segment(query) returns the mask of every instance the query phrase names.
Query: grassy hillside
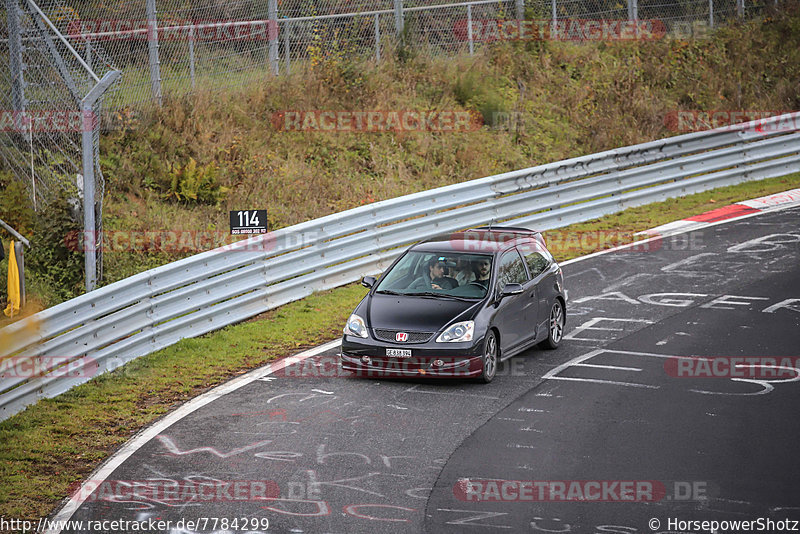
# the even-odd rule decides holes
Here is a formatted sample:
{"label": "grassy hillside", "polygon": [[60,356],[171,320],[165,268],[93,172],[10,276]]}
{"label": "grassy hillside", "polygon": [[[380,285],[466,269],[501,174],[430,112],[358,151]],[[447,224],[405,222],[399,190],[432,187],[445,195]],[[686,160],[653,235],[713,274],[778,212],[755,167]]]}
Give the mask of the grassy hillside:
{"label": "grassy hillside", "polygon": [[[690,41],[672,40],[638,43],[598,43],[512,42],[483,47],[474,57],[432,58],[406,50],[385,54],[384,62],[355,61],[339,55],[317,57],[313,64],[295,64],[293,74],[276,78],[269,75],[231,92],[202,90],[190,96],[168,99],[162,110],[123,111],[118,118],[123,127],[104,134],[101,144],[102,164],[107,181],[106,229],[142,231],[178,230],[227,231],[229,209],[268,208],[271,230],[385,198],[676,134],[665,126],[665,117],[677,110],[800,110],[800,13],[792,12],[721,29],[710,39]],[[287,132],[274,128],[273,114],[288,110],[467,110],[489,123],[474,132],[393,133]],[[136,254],[121,252],[105,254],[107,283],[181,257],[179,253]],[[46,305],[81,292],[80,271],[72,279],[56,278],[33,284]],[[14,207],[0,207],[1,218],[11,221],[29,216]],[[495,122],[499,112],[513,114],[521,120],[511,126]]]}

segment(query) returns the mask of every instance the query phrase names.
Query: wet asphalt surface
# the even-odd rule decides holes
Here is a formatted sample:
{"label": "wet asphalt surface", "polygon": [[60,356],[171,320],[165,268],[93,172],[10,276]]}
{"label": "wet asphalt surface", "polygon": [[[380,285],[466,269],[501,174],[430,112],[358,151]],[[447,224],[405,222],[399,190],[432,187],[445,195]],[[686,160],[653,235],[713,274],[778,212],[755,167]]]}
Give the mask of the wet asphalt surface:
{"label": "wet asphalt surface", "polygon": [[[800,371],[785,370],[773,378],[761,367],[747,368],[759,376],[676,377],[675,368],[684,357],[781,357],[800,357],[800,208],[792,208],[668,238],[650,250],[612,252],[563,266],[569,293],[567,335],[558,351],[532,349],[503,363],[495,380],[488,385],[463,380],[357,379],[335,370],[336,349],[312,358],[276,374],[264,376],[216,400],[169,427],[128,458],[73,515],[74,520],[172,521],[171,527],[158,532],[412,533],[423,532],[709,532],[691,521],[758,520],[767,528],[782,520],[800,520],[800,418]],[[544,493],[519,494],[525,483],[503,481],[538,481]],[[184,495],[169,494],[168,487],[181,487]],[[197,488],[216,487],[211,498]],[[596,498],[595,487],[605,488],[602,499]],[[146,488],[137,494],[124,488]]]}

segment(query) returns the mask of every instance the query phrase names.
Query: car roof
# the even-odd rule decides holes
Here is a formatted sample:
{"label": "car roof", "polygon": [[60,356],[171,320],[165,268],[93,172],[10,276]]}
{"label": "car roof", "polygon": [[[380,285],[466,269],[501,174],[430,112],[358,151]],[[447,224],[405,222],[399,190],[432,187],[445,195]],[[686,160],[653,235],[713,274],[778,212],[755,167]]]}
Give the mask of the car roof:
{"label": "car roof", "polygon": [[481,254],[492,254],[504,251],[521,244],[528,243],[532,240],[542,240],[539,232],[523,228],[494,226],[494,227],[481,227],[460,232],[436,236],[413,245],[411,249],[417,251],[446,252],[465,252]]}

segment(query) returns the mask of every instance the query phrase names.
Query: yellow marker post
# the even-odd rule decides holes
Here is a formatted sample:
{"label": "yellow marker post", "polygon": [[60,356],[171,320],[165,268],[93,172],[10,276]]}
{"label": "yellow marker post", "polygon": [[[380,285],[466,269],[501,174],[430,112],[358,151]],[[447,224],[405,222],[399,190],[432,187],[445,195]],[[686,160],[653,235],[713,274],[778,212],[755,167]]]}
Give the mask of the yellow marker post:
{"label": "yellow marker post", "polygon": [[12,240],[9,250],[8,285],[8,304],[4,312],[6,316],[11,317],[20,312],[21,308],[21,283],[20,274],[17,262],[15,244]]}

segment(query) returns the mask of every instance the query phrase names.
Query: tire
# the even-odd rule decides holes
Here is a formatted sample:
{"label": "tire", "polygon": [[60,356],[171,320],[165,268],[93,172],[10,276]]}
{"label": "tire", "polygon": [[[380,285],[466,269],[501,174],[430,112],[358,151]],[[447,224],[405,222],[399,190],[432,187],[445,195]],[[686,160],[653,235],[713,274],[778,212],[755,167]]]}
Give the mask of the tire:
{"label": "tire", "polygon": [[497,340],[496,336],[493,331],[490,330],[487,334],[483,352],[482,365],[483,365],[482,372],[480,379],[483,383],[488,383],[492,381],[496,375],[499,358]]}
{"label": "tire", "polygon": [[550,316],[548,320],[548,337],[540,343],[540,347],[551,350],[558,348],[562,340],[565,321],[565,310],[560,300],[556,299],[552,306]]}

